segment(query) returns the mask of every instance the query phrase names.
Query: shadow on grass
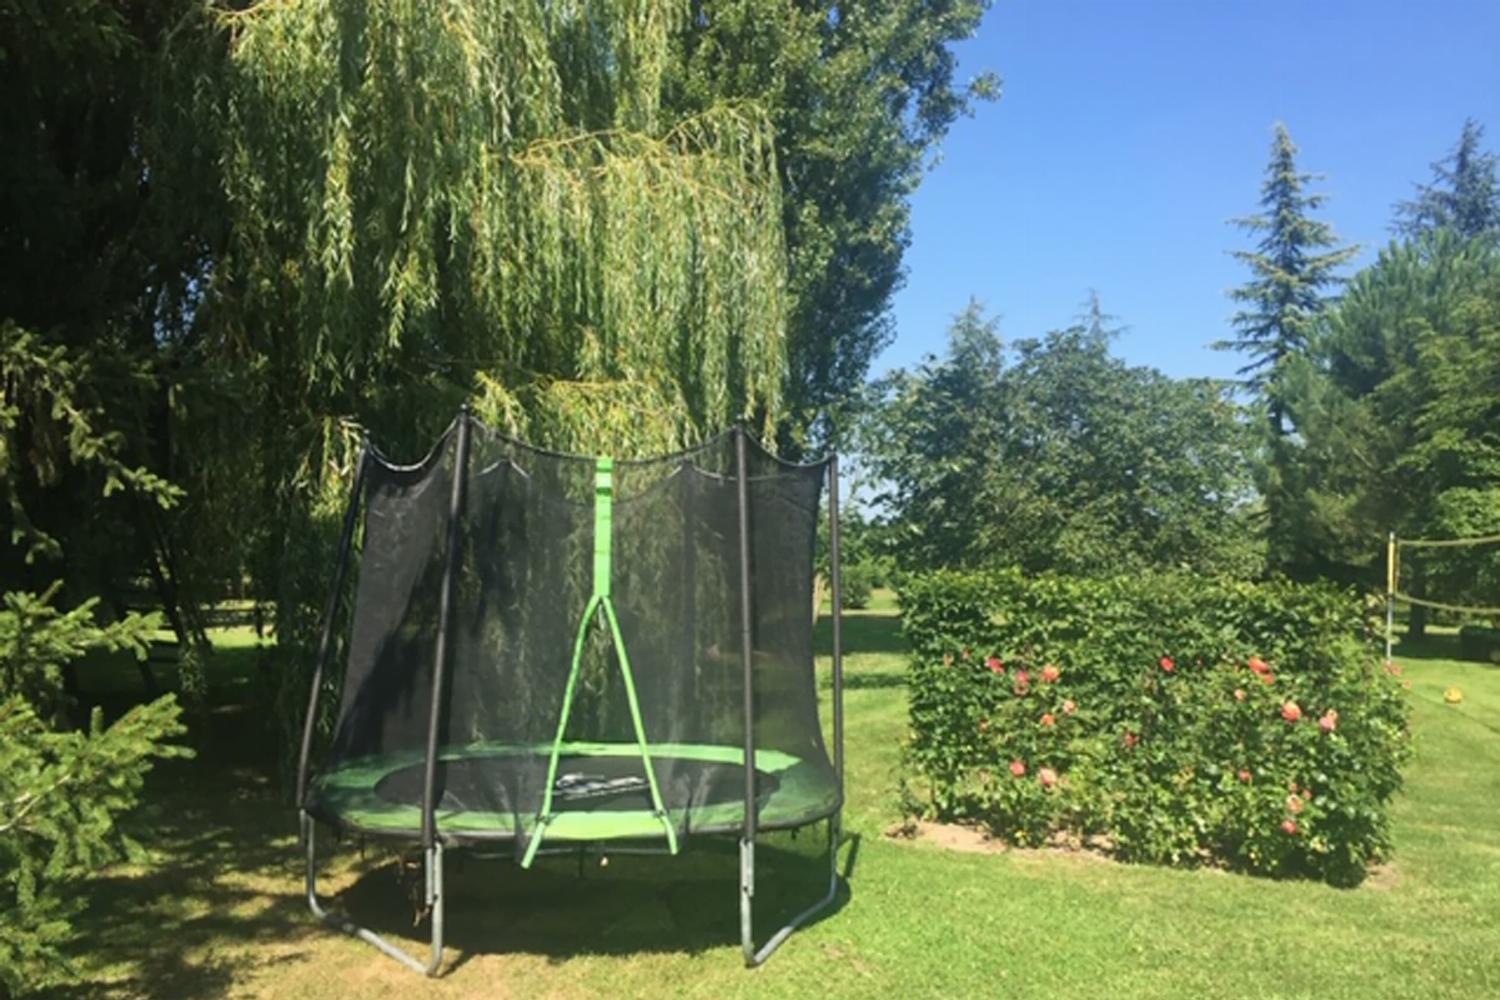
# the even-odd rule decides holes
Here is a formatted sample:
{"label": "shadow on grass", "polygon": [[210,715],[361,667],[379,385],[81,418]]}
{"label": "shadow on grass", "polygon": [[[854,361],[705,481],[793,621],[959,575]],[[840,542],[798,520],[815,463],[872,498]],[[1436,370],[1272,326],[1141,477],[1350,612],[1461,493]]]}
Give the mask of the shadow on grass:
{"label": "shadow on grass", "polygon": [[[899,618],[890,614],[853,612],[846,614],[843,620],[843,650],[846,656],[861,654],[886,654],[903,656],[909,649],[901,634]],[[832,647],[831,624],[827,617],[822,617],[817,624],[814,637],[816,653],[821,656],[830,655]]]}
{"label": "shadow on grass", "polygon": [[[71,947],[82,983],[41,993],[48,998],[180,998],[233,995],[269,966],[309,960],[338,933],[311,916],[302,893],[302,854],[296,842],[294,814],[277,791],[265,756],[270,744],[261,713],[217,709],[196,759],[166,762],[150,777],[146,813],[137,817],[154,860],[147,868],[116,867],[78,887],[88,900]],[[528,953],[558,962],[588,954],[672,953],[688,955],[738,945],[738,846],[733,838],[697,837],[678,858],[607,855],[546,857],[529,873],[513,864],[451,852],[446,859],[448,970],[479,954]],[[336,875],[321,886],[332,909],[425,955],[426,925],[414,928],[410,898],[390,854],[369,846],[360,862],[353,843],[336,844],[324,834],[320,852]],[[764,835],[757,848],[756,935],[760,942],[827,892],[829,873],[824,825]],[[813,922],[836,913],[848,899],[847,881],[841,880],[834,904]],[[858,848],[847,841],[842,859],[851,868]],[[388,962],[371,949],[370,962]]]}
{"label": "shadow on grass", "polygon": [[[454,850],[446,856],[445,971],[450,973],[478,955],[524,953],[559,962],[585,955],[694,954],[740,944],[737,844],[733,838],[689,839],[685,852],[675,857],[611,855],[606,851],[544,857],[528,872],[508,860],[485,859]],[[758,842],[756,857],[755,931],[758,944],[825,894],[830,874],[822,825],[797,835],[773,833]],[[412,954],[426,955],[427,923],[416,924],[408,890],[392,861],[366,870],[350,885],[325,900],[332,910],[382,935],[405,941]],[[846,868],[833,903],[808,923],[815,924],[836,914],[849,900]],[[845,856],[850,867],[858,845],[846,839]]]}
{"label": "shadow on grass", "polygon": [[146,870],[120,869],[87,882],[88,906],[75,922],[79,935],[70,951],[79,956],[84,983],[43,994],[55,997],[198,997],[225,994],[252,967],[297,957],[282,951],[273,956],[251,956],[249,947],[275,943],[291,945],[308,933],[299,897],[256,884],[285,880],[294,849],[285,838],[287,821],[269,788],[247,788],[243,774],[218,775],[219,801],[214,801],[200,779],[182,775],[182,781],[197,785],[198,806],[188,805],[188,795],[160,795],[152,834],[144,844],[158,859]]}
{"label": "shadow on grass", "polygon": [[1417,660],[1438,659],[1454,660],[1472,664],[1479,667],[1488,667],[1500,669],[1500,664],[1465,656],[1457,633],[1429,632],[1419,639],[1404,635],[1399,637],[1393,649],[1393,654],[1398,661],[1404,658]]}
{"label": "shadow on grass", "polygon": [[[71,947],[81,983],[41,993],[48,998],[203,997],[241,993],[249,980],[270,966],[310,960],[336,932],[311,916],[302,895],[301,854],[295,840],[295,818],[274,781],[275,738],[251,655],[247,650],[213,658],[208,707],[183,713],[197,758],[164,762],[152,772],[136,823],[152,859],[146,867],[117,866],[77,887],[87,898]],[[738,847],[734,839],[698,837],[680,858],[614,856],[602,867],[596,854],[581,869],[575,856],[546,857],[529,873],[508,862],[449,855],[447,921],[450,971],[476,954],[529,952],[559,962],[585,954],[696,953],[739,945]],[[799,834],[769,833],[757,849],[756,938],[762,943],[784,923],[823,896],[829,883],[825,830],[820,824]],[[423,952],[426,927],[413,928],[413,912],[394,865],[371,853],[363,864],[324,839],[336,855],[333,871],[359,875],[333,879],[323,887],[344,886],[327,901],[350,918]],[[896,618],[872,615],[848,618],[845,643],[849,652],[899,652],[903,647]],[[146,696],[129,674],[87,676],[92,697],[112,719]],[[824,920],[846,905],[858,843],[851,837],[842,849],[845,866],[834,903],[812,922]],[[899,686],[899,672],[849,675],[850,686]],[[389,961],[371,950],[371,962]]]}

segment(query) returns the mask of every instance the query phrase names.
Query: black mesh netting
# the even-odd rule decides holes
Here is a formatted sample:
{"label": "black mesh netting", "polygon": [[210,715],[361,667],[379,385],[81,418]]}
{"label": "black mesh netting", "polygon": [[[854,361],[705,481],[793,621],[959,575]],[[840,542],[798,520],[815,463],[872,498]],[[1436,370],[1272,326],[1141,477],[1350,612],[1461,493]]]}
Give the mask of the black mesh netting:
{"label": "black mesh netting", "polygon": [[[439,830],[449,839],[528,839],[541,809],[578,627],[594,588],[595,459],[533,450],[471,422],[445,681],[440,697],[436,796]],[[660,793],[677,832],[739,829],[744,809],[744,706],[736,437],[728,433],[690,451],[658,460],[615,462],[610,586]],[[333,738],[309,786],[307,808],[331,821],[378,832],[413,834],[420,828],[423,773],[458,442],[457,424],[424,462],[400,467],[370,454],[362,498],[362,530],[352,566],[353,610]],[[832,814],[840,795],[819,726],[813,663],[814,541],[827,464],[792,466],[746,441],[757,811],[764,826],[796,826]],[[588,630],[553,791],[552,812],[652,813],[651,802],[618,655],[601,618]],[[594,818],[600,837],[631,835],[635,827]]]}

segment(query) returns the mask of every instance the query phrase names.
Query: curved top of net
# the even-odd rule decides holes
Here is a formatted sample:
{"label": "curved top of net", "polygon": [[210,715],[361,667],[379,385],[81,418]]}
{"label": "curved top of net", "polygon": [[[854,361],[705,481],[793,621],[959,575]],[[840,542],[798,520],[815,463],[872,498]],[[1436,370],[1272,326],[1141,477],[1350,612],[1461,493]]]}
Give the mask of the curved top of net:
{"label": "curved top of net", "polygon": [[[468,413],[460,413],[446,428],[425,456],[415,463],[399,463],[388,456],[372,441],[367,441],[368,454],[391,473],[423,473],[451,451],[451,444],[461,421],[468,419],[471,429],[469,469],[480,476],[505,466],[532,480],[543,496],[566,505],[593,504],[594,474],[599,456],[554,450],[527,443],[495,429]],[[626,504],[650,492],[686,471],[711,479],[732,481],[738,477],[736,429],[730,429],[684,449],[658,456],[613,458],[615,504]],[[823,472],[833,457],[831,453],[809,462],[792,462],[777,455],[746,431],[746,473],[750,482]]]}

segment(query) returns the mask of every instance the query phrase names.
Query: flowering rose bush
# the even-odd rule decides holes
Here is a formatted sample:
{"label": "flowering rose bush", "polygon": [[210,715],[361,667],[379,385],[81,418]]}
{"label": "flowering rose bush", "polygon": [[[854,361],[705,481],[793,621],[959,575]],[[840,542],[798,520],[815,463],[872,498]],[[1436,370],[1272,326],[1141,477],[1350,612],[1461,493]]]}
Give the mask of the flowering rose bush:
{"label": "flowering rose bush", "polygon": [[1350,884],[1389,849],[1386,805],[1398,787],[1409,738],[1400,682],[1365,645],[1360,601],[1351,593],[1331,587],[1227,582],[1163,575],[1114,580],[943,572],[911,578],[901,592],[904,630],[915,651],[910,679],[912,728],[906,751],[912,807],[934,818],[978,821],[1017,843],[1037,843],[1057,833],[1090,840],[1129,860],[1186,864],[1217,863],[1268,874],[1302,874]]}

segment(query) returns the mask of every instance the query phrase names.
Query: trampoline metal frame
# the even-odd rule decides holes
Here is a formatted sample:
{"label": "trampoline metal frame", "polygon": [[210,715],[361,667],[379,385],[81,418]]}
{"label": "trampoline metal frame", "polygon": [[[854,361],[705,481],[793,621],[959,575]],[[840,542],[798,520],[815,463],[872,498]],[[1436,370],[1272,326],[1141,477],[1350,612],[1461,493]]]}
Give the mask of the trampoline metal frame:
{"label": "trampoline metal frame", "polygon": [[[442,587],[435,653],[432,714],[424,763],[423,826],[422,831],[424,902],[431,930],[429,958],[425,963],[375,932],[327,910],[317,897],[315,820],[305,808],[306,783],[320,691],[330,655],[337,602],[350,556],[370,444],[365,440],[342,530],[334,583],[327,608],[303,734],[297,783],[300,829],[306,853],[305,888],[310,911],[329,926],[365,941],[414,971],[430,977],[438,975],[444,952],[443,840],[437,828],[434,798],[438,709],[444,676],[458,528],[464,502],[471,415],[466,404],[459,415],[454,482],[450,501],[449,560]],[[831,603],[834,764],[839,805],[828,818],[829,888],[820,899],[790,919],[757,949],[754,936],[755,842],[757,832],[750,547],[746,430],[739,426],[735,430],[741,597],[742,664],[745,684],[745,812],[739,847],[739,906],[742,954],[748,968],[760,966],[797,930],[833,904],[838,894],[838,855],[845,784],[843,725],[842,629],[838,455],[829,455],[829,576]]]}

